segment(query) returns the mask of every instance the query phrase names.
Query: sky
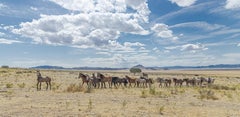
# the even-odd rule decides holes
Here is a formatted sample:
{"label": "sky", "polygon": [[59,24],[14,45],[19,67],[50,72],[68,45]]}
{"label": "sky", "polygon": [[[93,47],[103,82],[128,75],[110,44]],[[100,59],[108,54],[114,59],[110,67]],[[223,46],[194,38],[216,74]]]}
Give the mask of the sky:
{"label": "sky", "polygon": [[0,65],[7,65],[11,67],[21,67],[25,68],[42,65],[50,65],[68,67],[110,67],[114,68],[129,67],[139,64],[146,66],[200,66],[219,64],[240,64],[240,0],[0,0]]}

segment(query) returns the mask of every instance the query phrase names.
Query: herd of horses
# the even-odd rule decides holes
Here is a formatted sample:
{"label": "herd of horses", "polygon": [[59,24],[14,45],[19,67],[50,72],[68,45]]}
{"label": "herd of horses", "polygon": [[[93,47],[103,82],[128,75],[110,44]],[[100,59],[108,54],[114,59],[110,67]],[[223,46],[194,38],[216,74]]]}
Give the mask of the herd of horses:
{"label": "herd of horses", "polygon": [[[138,78],[129,77],[128,75],[125,75],[124,79],[116,76],[106,76],[101,73],[97,72],[99,73],[93,73],[91,76],[87,74],[81,73],[79,73],[78,78],[81,79],[82,79],[82,87],[85,83],[89,88],[107,88],[107,87],[111,88],[113,87],[118,88],[119,86],[124,87],[135,87],[144,88],[151,87],[151,85],[155,82],[159,83],[159,87],[169,87],[173,85],[174,86],[182,87],[185,83],[186,86],[204,86],[213,84],[215,80],[214,78],[206,78],[202,77],[196,78],[182,78],[184,79],[176,78],[161,78],[159,77],[154,80],[152,78],[148,78],[148,74],[144,73]],[[49,85],[50,89],[51,91],[51,78],[47,76],[46,77],[42,77],[41,73],[38,71],[37,72],[37,90],[41,90],[41,83],[44,82],[47,84],[46,90],[47,90]],[[39,86],[40,84],[40,88]]]}

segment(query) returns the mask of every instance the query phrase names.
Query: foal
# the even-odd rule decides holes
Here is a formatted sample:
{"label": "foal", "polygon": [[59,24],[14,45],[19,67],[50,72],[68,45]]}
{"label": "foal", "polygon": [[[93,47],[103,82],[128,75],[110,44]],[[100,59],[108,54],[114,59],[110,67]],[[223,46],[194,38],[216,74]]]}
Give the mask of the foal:
{"label": "foal", "polygon": [[[43,78],[45,77],[42,77],[40,71],[37,71],[37,90],[41,90],[41,84],[42,82],[46,82],[47,85],[46,90],[48,89],[48,85],[50,85],[50,91],[51,89],[51,78],[47,76],[48,77]],[[38,87],[39,85],[40,83],[40,87]]]}

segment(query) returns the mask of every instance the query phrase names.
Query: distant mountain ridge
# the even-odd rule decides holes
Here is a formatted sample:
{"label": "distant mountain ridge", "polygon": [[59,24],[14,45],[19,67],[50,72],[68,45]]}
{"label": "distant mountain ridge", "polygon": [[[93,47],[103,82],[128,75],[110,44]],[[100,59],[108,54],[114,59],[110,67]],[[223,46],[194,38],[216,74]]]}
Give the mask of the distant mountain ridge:
{"label": "distant mountain ridge", "polygon": [[[136,68],[152,70],[161,70],[178,69],[240,69],[240,64],[219,64],[215,65],[201,66],[174,66],[158,67],[146,67],[142,65],[139,65],[141,64],[132,67]],[[117,68],[101,67],[77,67],[67,68],[60,66],[43,65],[42,66],[30,67],[33,69],[67,69],[71,70],[69,69],[78,70],[125,70],[130,68]]]}

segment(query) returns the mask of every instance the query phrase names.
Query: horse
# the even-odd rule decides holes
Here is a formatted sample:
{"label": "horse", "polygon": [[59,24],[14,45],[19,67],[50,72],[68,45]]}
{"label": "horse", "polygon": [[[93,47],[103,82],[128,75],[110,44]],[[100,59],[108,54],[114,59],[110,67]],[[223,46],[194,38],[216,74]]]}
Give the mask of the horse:
{"label": "horse", "polygon": [[97,73],[97,78],[101,79],[101,88],[106,88],[106,86],[105,82],[108,82],[109,88],[111,88],[111,85],[112,77],[107,77],[100,73]]}
{"label": "horse", "polygon": [[214,83],[215,79],[214,78],[210,78],[209,76],[208,81],[208,85],[210,85]]}
{"label": "horse", "polygon": [[126,88],[127,87],[128,81],[128,79],[126,78],[120,78],[119,85],[123,86],[122,85],[122,82]]}
{"label": "horse", "polygon": [[173,78],[174,86],[180,86],[181,87],[184,81],[182,80],[184,79],[181,79]]}
{"label": "horse", "polygon": [[141,78],[137,78],[136,81],[137,87],[139,87],[146,88],[147,86],[147,80],[143,77],[139,77]]}
{"label": "horse", "polygon": [[[46,90],[48,89],[48,84],[50,87],[50,91],[51,89],[51,78],[47,76],[48,77],[43,78],[45,77],[42,77],[40,71],[37,71],[37,90],[41,90],[41,84],[42,82],[46,82],[47,85]],[[40,87],[39,89],[39,85],[40,83]]]}
{"label": "horse", "polygon": [[91,79],[86,73],[86,75],[82,73],[79,73],[78,79],[79,78],[83,79],[82,80],[82,87],[85,82],[87,85],[92,85],[89,83],[91,80]]}
{"label": "horse", "polygon": [[129,87],[132,87],[132,83],[134,83],[134,88],[136,85],[136,79],[132,78],[130,78],[130,77],[126,75],[125,77],[128,81],[129,83]]}
{"label": "horse", "polygon": [[142,77],[148,78],[148,74],[146,73],[142,73]]}
{"label": "horse", "polygon": [[163,83],[165,87],[170,87],[172,81],[171,80],[171,79],[158,78],[155,80],[159,83],[159,87],[163,87]]}
{"label": "horse", "polygon": [[112,87],[112,83],[116,89],[117,87],[117,85],[121,83],[121,79],[118,77],[112,77],[111,85]]}
{"label": "horse", "polygon": [[92,75],[92,83],[95,88],[99,88],[100,86],[101,79],[96,77],[94,73]]}

